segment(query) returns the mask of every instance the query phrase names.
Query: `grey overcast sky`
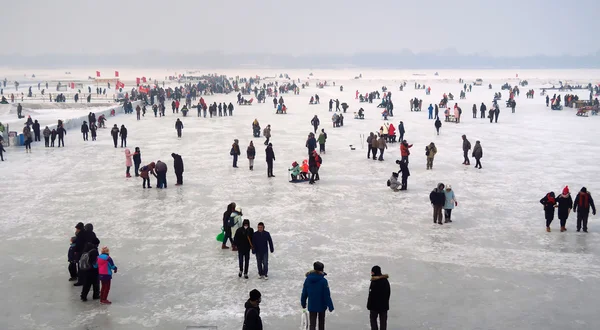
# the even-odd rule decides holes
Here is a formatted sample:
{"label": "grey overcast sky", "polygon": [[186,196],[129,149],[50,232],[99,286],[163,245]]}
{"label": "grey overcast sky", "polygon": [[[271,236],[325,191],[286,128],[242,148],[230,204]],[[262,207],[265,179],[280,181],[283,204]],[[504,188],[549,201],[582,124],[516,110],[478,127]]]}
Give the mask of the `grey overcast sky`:
{"label": "grey overcast sky", "polygon": [[600,50],[598,34],[600,27],[600,0],[393,0],[371,1],[343,0],[142,0],[0,0],[2,28],[0,32],[2,43],[0,54],[40,55],[45,54],[106,54],[133,53],[149,50],[188,53],[221,50],[229,53],[318,54],[373,52],[397,52],[403,49],[419,52],[454,48],[460,53],[481,53],[496,56],[553,55],[580,55],[594,53]]}

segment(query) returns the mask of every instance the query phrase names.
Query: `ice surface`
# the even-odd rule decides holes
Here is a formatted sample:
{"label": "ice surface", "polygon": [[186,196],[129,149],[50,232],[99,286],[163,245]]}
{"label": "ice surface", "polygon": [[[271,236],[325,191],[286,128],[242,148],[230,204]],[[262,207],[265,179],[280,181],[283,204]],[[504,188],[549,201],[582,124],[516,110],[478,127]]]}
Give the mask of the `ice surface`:
{"label": "ice surface", "polygon": [[[47,149],[37,142],[31,155],[17,148],[7,148],[6,161],[0,164],[3,191],[0,221],[0,292],[0,329],[184,329],[188,325],[217,325],[221,329],[241,329],[244,303],[250,290],[257,288],[262,292],[262,316],[266,329],[297,329],[300,316],[299,298],[305,273],[317,259],[324,262],[336,311],[326,316],[329,329],[368,329],[366,304],[371,266],[378,264],[390,276],[392,291],[389,329],[594,329],[600,321],[595,303],[600,291],[600,227],[591,216],[589,234],[575,233],[575,215],[570,216],[567,233],[558,233],[558,219],[552,224],[553,233],[546,233],[540,198],[551,189],[558,194],[567,183],[574,193],[585,185],[595,197],[600,185],[597,175],[598,117],[575,117],[575,110],[549,111],[537,89],[534,100],[526,99],[525,90],[550,82],[569,80],[587,84],[599,71],[520,71],[520,77],[530,82],[517,99],[516,115],[502,105],[498,124],[470,118],[472,104],[490,103],[493,95],[514,71],[441,72],[439,77],[363,70],[314,72],[310,88],[302,90],[300,95],[284,94],[289,114],[275,115],[271,103],[236,108],[234,116],[209,119],[176,116],[167,111],[167,118],[154,118],[150,111],[139,123],[133,115],[110,118],[108,124],[125,124],[129,131],[129,148],[141,147],[143,164],[161,159],[169,164],[168,190],[142,189],[140,179],[125,179],[123,149],[113,149],[108,130],[99,130],[97,142],[84,142],[77,130],[68,131],[64,149]],[[109,306],[79,302],[79,291],[68,282],[66,253],[76,222],[92,222],[103,245],[108,245],[120,272],[114,276]],[[375,104],[358,104],[353,95],[379,89],[385,84],[393,93],[395,126],[402,119],[411,148],[409,191],[392,193],[385,183],[400,157],[398,144],[389,145],[384,162],[368,161],[359,136],[379,129],[383,122]],[[222,213],[231,200],[240,205],[254,228],[261,220],[274,238],[275,253],[270,256],[270,281],[256,279],[256,261],[251,259],[249,280],[237,279],[237,254],[221,250],[214,237],[219,233]],[[484,87],[475,87],[460,104],[464,114],[461,124],[444,123],[438,137],[426,112],[409,112],[408,99],[418,96],[425,106],[439,101],[444,91],[459,95],[458,77],[484,79]],[[317,185],[287,183],[287,170],[292,162],[306,159],[305,140],[315,113],[328,133],[327,150]],[[438,182],[451,183],[459,200],[452,225],[432,225],[428,194]],[[267,179],[262,139],[252,139],[251,122],[255,119],[272,126],[276,178]],[[258,146],[255,172],[248,171],[245,156],[240,159],[240,169],[232,169],[229,150],[234,138],[239,138],[243,154],[250,139]],[[473,145],[479,139],[484,149],[483,170],[462,166],[461,134],[466,134]],[[332,129],[326,103],[332,97],[351,104],[342,128]],[[182,154],[185,163],[184,186],[176,188],[170,152]],[[424,145],[434,141],[438,149],[433,171],[425,171]],[[413,89],[414,79],[432,86],[431,97]],[[235,94],[204,97],[207,102],[235,102]],[[338,87],[314,88],[314,81],[334,78]],[[181,141],[175,136],[174,121],[181,117],[185,126]],[[366,111],[366,121],[353,120],[351,115],[362,106]],[[305,81],[309,71],[280,70]],[[317,92],[323,104],[309,107],[308,99]],[[397,91],[403,76],[409,82],[404,92]],[[586,100],[588,92],[575,92]],[[495,90],[485,87],[491,79]],[[362,72],[363,80],[352,78]]]}

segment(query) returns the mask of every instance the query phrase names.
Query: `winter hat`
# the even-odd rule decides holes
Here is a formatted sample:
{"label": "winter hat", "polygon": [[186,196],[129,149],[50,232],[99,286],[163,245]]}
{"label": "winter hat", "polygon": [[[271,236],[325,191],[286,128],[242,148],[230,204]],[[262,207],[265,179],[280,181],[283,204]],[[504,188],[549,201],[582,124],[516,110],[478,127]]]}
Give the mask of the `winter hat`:
{"label": "winter hat", "polygon": [[75,227],[76,229],[80,229],[80,230],[84,229],[84,224],[81,222],[79,222]]}
{"label": "winter hat", "polygon": [[268,147],[272,147],[272,143],[270,143],[269,142]]}
{"label": "winter hat", "polygon": [[445,189],[448,190],[452,190],[452,186],[449,184],[448,184]]}
{"label": "winter hat", "polygon": [[242,225],[246,225],[250,226],[250,222],[249,219],[244,219]]}
{"label": "winter hat", "polygon": [[565,186],[562,192],[563,195],[565,195],[569,194],[569,190],[568,186]]}
{"label": "winter hat", "polygon": [[380,267],[376,265],[377,266],[373,266],[371,271],[373,274],[373,276],[381,276],[382,274],[381,268]]}
{"label": "winter hat", "polygon": [[93,231],[94,229],[93,224],[89,223],[84,226],[84,227],[86,231]]}
{"label": "winter hat", "polygon": [[261,294],[258,290],[254,289],[249,293],[250,301],[256,301],[260,299],[261,298]]}
{"label": "winter hat", "polygon": [[240,206],[236,206],[235,209],[236,212],[241,213],[242,211],[241,207]]}
{"label": "winter hat", "polygon": [[582,187],[581,190],[581,192],[586,193],[587,192],[587,188],[586,187]]}
{"label": "winter hat", "polygon": [[317,271],[321,271],[321,273],[324,269],[324,264],[318,261],[316,261],[313,265],[314,270]]}

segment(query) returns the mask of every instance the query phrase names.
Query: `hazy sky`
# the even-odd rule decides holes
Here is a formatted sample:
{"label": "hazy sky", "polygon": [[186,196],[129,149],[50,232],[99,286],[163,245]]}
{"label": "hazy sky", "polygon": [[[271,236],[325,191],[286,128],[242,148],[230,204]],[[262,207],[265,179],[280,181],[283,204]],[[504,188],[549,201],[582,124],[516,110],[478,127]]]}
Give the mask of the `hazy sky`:
{"label": "hazy sky", "polygon": [[2,21],[0,54],[36,55],[49,53],[68,54],[101,54],[132,53],[147,50],[173,51],[191,53],[214,50],[236,53],[240,52],[298,54],[316,54],[399,51],[405,49],[417,52],[454,48],[460,53],[483,53],[499,56],[582,54],[596,53],[600,48],[597,34],[600,29],[600,0],[456,0],[394,0],[386,1],[328,0],[245,0],[145,0],[141,1],[125,0],[118,1],[106,0],[0,0]]}

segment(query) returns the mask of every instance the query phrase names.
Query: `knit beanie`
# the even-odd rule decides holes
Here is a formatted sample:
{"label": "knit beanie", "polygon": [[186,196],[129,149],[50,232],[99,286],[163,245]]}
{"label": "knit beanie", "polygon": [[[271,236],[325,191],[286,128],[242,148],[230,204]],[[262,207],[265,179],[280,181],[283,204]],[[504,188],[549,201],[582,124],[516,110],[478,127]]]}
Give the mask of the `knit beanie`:
{"label": "knit beanie", "polygon": [[382,275],[381,268],[378,266],[373,266],[371,271],[373,274],[373,276],[380,276]]}
{"label": "knit beanie", "polygon": [[562,192],[563,195],[565,195],[569,194],[569,190],[568,186],[565,186]]}

